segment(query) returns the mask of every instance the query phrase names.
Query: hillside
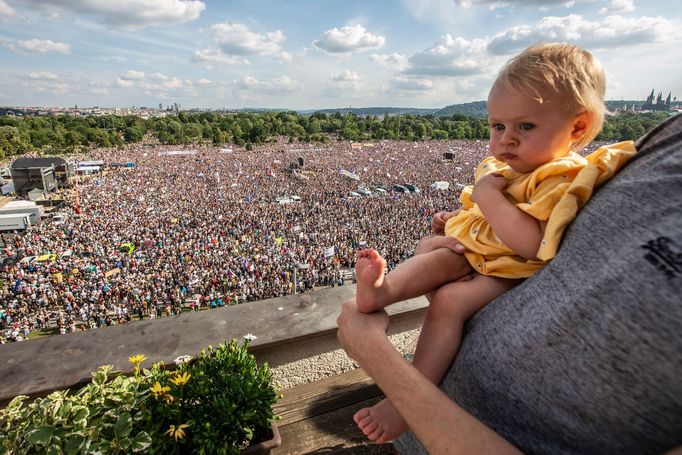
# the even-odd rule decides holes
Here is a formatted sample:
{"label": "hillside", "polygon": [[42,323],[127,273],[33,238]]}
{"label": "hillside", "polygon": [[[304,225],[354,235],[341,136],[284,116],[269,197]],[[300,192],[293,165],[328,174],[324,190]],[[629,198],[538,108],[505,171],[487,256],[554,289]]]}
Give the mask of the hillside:
{"label": "hillside", "polygon": [[391,107],[378,107],[356,108],[352,108],[339,108],[315,110],[303,111],[298,111],[299,114],[308,114],[317,113],[334,114],[338,112],[343,115],[349,113],[359,116],[365,116],[369,115],[378,116],[382,116],[388,114],[389,116],[404,115],[414,115],[421,116],[432,115],[439,109],[433,108],[413,108]]}
{"label": "hillside", "polygon": [[487,117],[487,101],[478,101],[474,102],[451,105],[445,107],[435,112],[433,116],[440,117],[456,115],[462,115],[470,117],[484,118]]}

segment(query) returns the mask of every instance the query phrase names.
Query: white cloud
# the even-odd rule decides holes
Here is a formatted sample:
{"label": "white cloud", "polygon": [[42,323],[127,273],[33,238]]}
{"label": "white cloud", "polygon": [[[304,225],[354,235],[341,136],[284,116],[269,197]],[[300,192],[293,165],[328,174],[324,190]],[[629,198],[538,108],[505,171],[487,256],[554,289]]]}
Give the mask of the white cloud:
{"label": "white cloud", "polygon": [[245,92],[249,92],[253,94],[262,94],[275,95],[299,91],[303,90],[303,84],[300,82],[292,79],[285,75],[276,77],[268,81],[262,81],[252,76],[246,76],[241,80],[233,82],[233,85],[239,90]]}
{"label": "white cloud", "polygon": [[259,33],[253,32],[245,25],[237,23],[220,23],[209,27],[215,44],[211,47],[195,51],[192,57],[192,62],[212,62],[233,65],[247,65],[251,63],[243,56],[256,55],[270,56],[284,63],[290,63],[292,59],[291,55],[281,49],[281,44],[286,39],[283,33],[278,30],[273,32]]}
{"label": "white cloud", "polygon": [[428,79],[413,79],[402,77],[395,77],[391,82],[391,84],[395,89],[407,91],[423,91],[430,90],[434,88],[434,82]]}
{"label": "white cloud", "polygon": [[145,78],[145,73],[140,71],[130,70],[128,70],[121,78],[122,80],[131,81],[140,80],[144,80]]}
{"label": "white cloud", "polygon": [[298,81],[292,79],[287,76],[280,76],[272,79],[271,83],[272,87],[276,90],[281,90],[289,92],[298,91],[303,89],[303,84]]}
{"label": "white cloud", "polygon": [[506,7],[522,6],[544,8],[555,6],[560,6],[571,7],[576,3],[575,1],[561,0],[516,0],[512,1],[496,0],[455,0],[455,3],[464,8],[470,8],[478,5],[487,6],[491,9]]}
{"label": "white cloud", "polygon": [[218,49],[202,49],[204,50],[195,51],[191,59],[192,62],[198,63],[205,62],[220,63],[230,65],[250,65],[249,59],[230,56],[223,53]]}
{"label": "white cloud", "polygon": [[291,55],[287,52],[281,52],[275,55],[276,60],[277,58],[280,62],[285,63],[292,63],[293,59]]}
{"label": "white cloud", "polygon": [[347,53],[379,48],[383,47],[385,43],[385,37],[371,34],[362,25],[358,24],[354,26],[345,26],[340,29],[336,28],[325,31],[320,38],[312,43],[316,47],[330,53]]}
{"label": "white cloud", "polygon": [[337,74],[332,74],[327,81],[327,85],[335,89],[350,90],[357,90],[361,85],[359,75],[355,72],[347,69],[342,72]]}
{"label": "white cloud", "polygon": [[598,21],[590,21],[578,15],[571,15],[563,17],[548,16],[544,18],[537,24],[514,27],[497,34],[491,38],[486,49],[493,54],[502,55],[513,54],[537,42],[544,41],[563,41],[574,42],[589,49],[600,49],[626,47],[645,44],[673,41],[680,38],[682,28],[681,24],[659,17],[626,18],[621,16],[609,16]]}
{"label": "white cloud", "polygon": [[58,79],[58,75],[54,73],[48,72],[32,72],[28,74],[29,79],[40,80],[54,80]]}
{"label": "white cloud", "polygon": [[155,72],[157,73],[150,74],[149,77],[151,79],[159,81],[165,81],[169,80],[169,77],[161,73]]}
{"label": "white cloud", "polygon": [[611,14],[625,12],[631,12],[635,10],[634,0],[611,0],[607,6],[599,10],[599,14]]}
{"label": "white cloud", "polygon": [[[568,8],[577,2],[564,0],[421,0],[417,1],[411,0],[401,0],[402,7],[410,13],[419,22],[436,25],[439,29],[445,31],[461,29],[479,21],[479,14],[486,14],[486,10],[492,10],[504,7],[524,7],[531,10],[536,8],[540,11],[558,7]],[[580,0],[581,3],[591,2],[595,0]],[[489,28],[495,27],[495,24],[489,24]]]}
{"label": "white cloud", "polygon": [[374,62],[378,63],[383,66],[389,67],[398,70],[402,70],[408,68],[408,60],[407,56],[401,54],[395,53],[390,54],[373,54],[369,56],[369,59]]}
{"label": "white cloud", "polygon": [[162,91],[176,90],[178,89],[190,87],[192,85],[190,81],[183,81],[178,78],[174,77],[170,77],[165,79],[154,79],[158,82],[152,83],[145,83],[141,84],[142,88],[147,90]]}
{"label": "white cloud", "polygon": [[118,56],[102,56],[104,57],[99,57],[98,60],[108,63],[124,63],[128,60],[124,57]]}
{"label": "white cloud", "polygon": [[467,76],[484,72],[488,66],[489,60],[485,54],[486,41],[477,39],[469,41],[460,37],[454,38],[450,35],[446,34],[430,48],[415,54],[409,58],[410,67],[405,70],[404,74],[417,75],[444,76]]}
{"label": "white cloud", "polygon": [[280,43],[284,41],[285,37],[281,31],[269,32],[264,34],[260,34],[250,31],[248,27],[242,24],[236,23],[223,23],[211,26],[211,31],[217,39],[219,48],[224,53],[230,55],[271,55],[280,52]]}
{"label": "white cloud", "polygon": [[15,14],[15,10],[7,4],[4,0],[0,0],[0,19],[3,19],[13,17]]}
{"label": "white cloud", "polygon": [[196,85],[202,86],[205,87],[213,85],[213,82],[210,80],[202,78],[196,81]]}
{"label": "white cloud", "polygon": [[61,0],[56,6],[54,0],[32,0],[32,5],[51,9],[58,8],[74,14],[96,16],[106,23],[119,27],[135,29],[158,25],[164,26],[182,23],[197,19],[206,7],[204,2],[196,0],[124,0],[120,1],[100,0]]}
{"label": "white cloud", "polygon": [[32,40],[18,40],[12,43],[7,44],[7,47],[17,52],[36,53],[41,53],[54,52],[68,54],[71,52],[71,48],[69,44],[57,42],[47,39],[49,40],[30,39]]}
{"label": "white cloud", "polygon": [[191,81],[183,81],[176,77],[171,77],[158,72],[150,74],[146,74],[140,71],[128,70],[125,74],[119,77],[116,81],[116,85],[123,87],[132,87],[136,85],[145,90],[150,91],[168,91],[188,88],[192,86]]}
{"label": "white cloud", "polygon": [[116,81],[116,85],[122,87],[131,87],[134,85],[134,81],[130,80],[123,79],[121,78],[117,78]]}
{"label": "white cloud", "polygon": [[30,82],[21,84],[25,89],[29,89],[33,92],[38,92],[42,93],[46,92],[52,94],[59,94],[63,95],[70,94],[72,91],[71,86],[66,82],[50,78],[32,78]]}

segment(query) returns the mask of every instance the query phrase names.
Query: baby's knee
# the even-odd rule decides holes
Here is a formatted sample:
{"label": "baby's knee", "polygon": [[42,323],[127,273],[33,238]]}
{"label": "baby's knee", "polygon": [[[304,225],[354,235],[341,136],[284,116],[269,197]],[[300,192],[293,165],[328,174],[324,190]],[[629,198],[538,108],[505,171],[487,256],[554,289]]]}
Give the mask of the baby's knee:
{"label": "baby's knee", "polygon": [[457,318],[463,315],[464,311],[464,307],[462,300],[463,295],[458,286],[454,284],[450,284],[439,289],[433,294],[427,311],[431,316],[453,318]]}

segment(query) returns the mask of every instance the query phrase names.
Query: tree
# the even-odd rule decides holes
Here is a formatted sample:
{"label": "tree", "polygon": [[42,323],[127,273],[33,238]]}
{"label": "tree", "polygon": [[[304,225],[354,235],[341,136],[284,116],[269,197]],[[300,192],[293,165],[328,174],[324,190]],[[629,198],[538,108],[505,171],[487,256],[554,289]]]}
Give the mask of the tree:
{"label": "tree", "polygon": [[31,150],[31,146],[25,131],[22,135],[22,131],[18,128],[13,126],[0,126],[0,150],[1,158],[13,155],[19,155]]}
{"label": "tree", "polygon": [[127,143],[133,143],[138,142],[142,140],[144,135],[143,131],[137,126],[131,126],[124,129],[124,138]]}

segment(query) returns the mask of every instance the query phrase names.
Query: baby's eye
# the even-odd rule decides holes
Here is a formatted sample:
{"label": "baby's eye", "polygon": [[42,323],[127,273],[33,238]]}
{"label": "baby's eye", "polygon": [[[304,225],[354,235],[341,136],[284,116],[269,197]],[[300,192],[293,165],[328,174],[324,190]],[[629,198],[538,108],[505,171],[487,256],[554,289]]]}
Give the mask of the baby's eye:
{"label": "baby's eye", "polygon": [[522,130],[527,131],[531,130],[535,127],[533,124],[527,123],[523,123],[519,125],[519,129]]}
{"label": "baby's eye", "polygon": [[502,131],[505,129],[503,124],[498,123],[494,123],[490,125],[490,128],[493,130]]}

